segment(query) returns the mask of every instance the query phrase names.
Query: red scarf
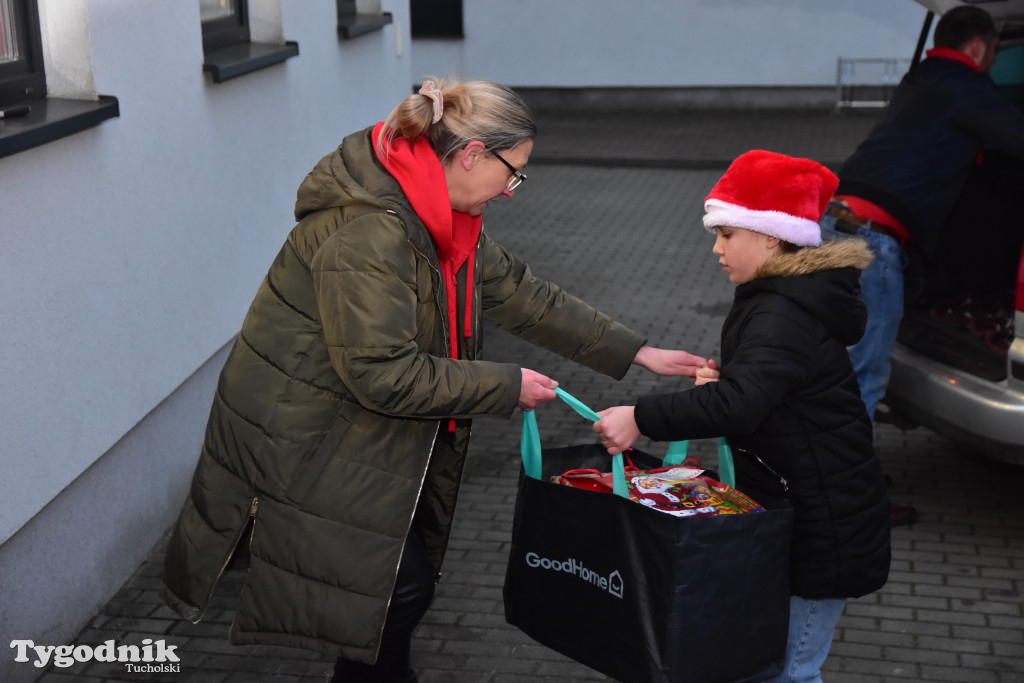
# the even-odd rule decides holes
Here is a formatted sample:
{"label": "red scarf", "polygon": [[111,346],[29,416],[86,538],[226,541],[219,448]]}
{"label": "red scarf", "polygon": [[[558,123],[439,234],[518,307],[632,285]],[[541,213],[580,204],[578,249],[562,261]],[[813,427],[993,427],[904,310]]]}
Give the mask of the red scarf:
{"label": "red scarf", "polygon": [[481,230],[481,217],[452,210],[443,168],[433,149],[425,138],[410,140],[402,136],[395,136],[384,158],[378,150],[377,142],[384,125],[381,121],[373,128],[372,139],[378,159],[398,182],[417,215],[423,222],[429,233],[435,246],[446,291],[450,338],[450,358],[458,359],[457,292],[456,274],[463,264],[467,264],[463,337],[472,337],[472,304],[474,257]]}

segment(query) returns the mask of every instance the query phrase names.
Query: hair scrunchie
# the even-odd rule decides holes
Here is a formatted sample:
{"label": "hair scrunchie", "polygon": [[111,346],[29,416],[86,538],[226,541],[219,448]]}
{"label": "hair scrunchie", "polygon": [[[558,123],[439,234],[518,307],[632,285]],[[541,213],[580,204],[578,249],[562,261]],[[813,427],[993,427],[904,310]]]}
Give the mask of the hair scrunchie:
{"label": "hair scrunchie", "polygon": [[427,80],[423,82],[418,94],[428,98],[432,101],[433,109],[432,124],[438,123],[443,115],[443,96],[441,91],[437,87],[433,80]]}

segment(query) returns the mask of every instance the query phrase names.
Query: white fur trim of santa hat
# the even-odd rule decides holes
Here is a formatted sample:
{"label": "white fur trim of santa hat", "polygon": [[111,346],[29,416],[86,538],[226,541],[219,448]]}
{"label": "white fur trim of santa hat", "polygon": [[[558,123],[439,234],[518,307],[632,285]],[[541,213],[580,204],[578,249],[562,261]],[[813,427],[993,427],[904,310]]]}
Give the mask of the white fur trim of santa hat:
{"label": "white fur trim of santa hat", "polygon": [[763,211],[753,210],[718,200],[710,199],[705,202],[706,213],[703,219],[704,227],[714,233],[714,228],[724,226],[743,228],[776,237],[793,244],[805,246],[819,246],[821,241],[820,226],[818,222],[801,218],[779,211]]}
{"label": "white fur trim of santa hat", "polygon": [[770,235],[794,244],[804,246],[818,246],[821,241],[819,222],[838,185],[838,178],[832,172],[816,161],[788,156],[764,150],[751,150],[736,158],[705,199],[704,227],[713,232],[716,227],[726,226],[746,229]]}

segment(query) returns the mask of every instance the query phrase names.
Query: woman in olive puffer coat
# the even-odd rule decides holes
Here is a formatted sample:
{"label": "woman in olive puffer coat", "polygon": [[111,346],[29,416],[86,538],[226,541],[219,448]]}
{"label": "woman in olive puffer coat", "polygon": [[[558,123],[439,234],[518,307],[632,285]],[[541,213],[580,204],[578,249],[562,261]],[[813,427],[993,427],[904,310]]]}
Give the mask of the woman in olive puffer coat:
{"label": "woman in olive puffer coat", "polygon": [[221,572],[247,553],[249,570],[230,635],[232,642],[284,645],[322,651],[339,657],[336,680],[415,680],[408,659],[410,633],[426,609],[445,553],[473,417],[503,417],[554,397],[552,379],[512,364],[480,361],[481,318],[543,347],[619,379],[633,362],[660,374],[694,374],[702,360],[683,352],[653,349],[637,334],[547,282],[534,279],[529,268],[481,231],[481,212],[489,200],[508,195],[520,184],[537,129],[524,103],[511,90],[486,82],[426,83],[420,92],[405,99],[384,122],[346,137],[340,147],[320,161],[299,188],[293,228],[258,291],[220,377],[191,491],[170,540],[165,562],[164,597],[193,623],[201,618]]}

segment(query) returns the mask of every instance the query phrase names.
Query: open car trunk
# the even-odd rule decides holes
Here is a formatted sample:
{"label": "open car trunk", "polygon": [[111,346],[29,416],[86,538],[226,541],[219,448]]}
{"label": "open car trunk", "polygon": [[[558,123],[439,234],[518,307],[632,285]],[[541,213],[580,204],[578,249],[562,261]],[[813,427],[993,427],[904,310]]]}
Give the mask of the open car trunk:
{"label": "open car trunk", "polygon": [[[1019,207],[1024,188],[1024,162],[988,149],[984,151],[942,233],[935,255],[928,259],[911,240],[906,246],[904,317],[893,353],[884,419],[905,426],[919,424],[955,440],[969,451],[1024,467],[1024,214]],[[965,4],[976,4],[994,17],[999,31],[998,57],[989,74],[1006,100],[1024,111],[1024,0],[914,0],[928,10],[919,38],[915,60],[920,57],[935,15]]]}
{"label": "open car trunk", "polygon": [[969,181],[962,197],[943,232],[935,258],[929,259],[910,244],[907,249],[906,294],[904,318],[899,335],[899,343],[950,366],[990,381],[1001,381],[1007,379],[1007,353],[1014,337],[1015,290],[1024,246],[1024,213],[1014,221],[1020,210],[1018,196],[1024,186],[1024,163],[996,153],[987,153]]}

